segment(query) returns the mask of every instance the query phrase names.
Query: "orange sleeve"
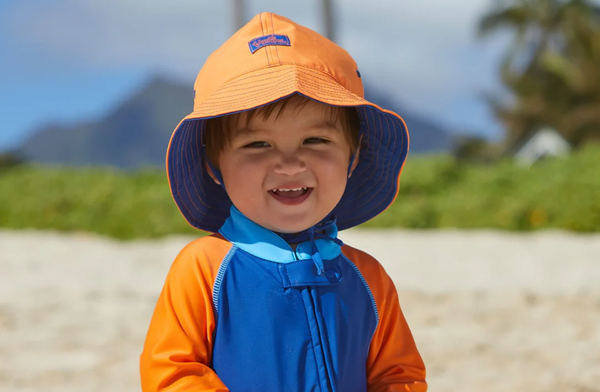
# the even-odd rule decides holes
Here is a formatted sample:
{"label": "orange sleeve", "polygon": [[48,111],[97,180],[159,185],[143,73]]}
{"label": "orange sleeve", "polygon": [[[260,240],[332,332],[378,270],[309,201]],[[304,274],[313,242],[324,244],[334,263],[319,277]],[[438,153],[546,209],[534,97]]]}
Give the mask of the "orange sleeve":
{"label": "orange sleeve", "polygon": [[157,303],[149,328],[140,361],[142,392],[154,392],[161,391],[168,392],[201,391],[223,392],[228,390],[210,367],[215,322],[212,303],[212,290],[220,264],[231,247],[230,243],[217,236],[209,236],[197,240],[191,243],[182,250],[173,263]]}
{"label": "orange sleeve", "polygon": [[427,388],[425,367],[417,348],[412,334],[401,310],[396,289],[391,279],[379,262],[368,254],[344,245],[344,252],[349,259],[355,263],[365,279],[373,295],[379,315],[379,321],[371,342],[367,363],[368,392],[426,392]]}

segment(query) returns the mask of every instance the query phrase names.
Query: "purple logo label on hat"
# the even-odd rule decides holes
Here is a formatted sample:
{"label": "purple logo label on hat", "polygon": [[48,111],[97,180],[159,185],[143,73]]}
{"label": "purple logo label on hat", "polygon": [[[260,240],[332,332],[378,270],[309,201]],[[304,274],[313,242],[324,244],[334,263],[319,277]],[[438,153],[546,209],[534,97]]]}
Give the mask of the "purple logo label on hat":
{"label": "purple logo label on hat", "polygon": [[263,36],[256,38],[249,42],[249,46],[252,53],[254,53],[261,48],[267,46],[291,46],[290,40],[288,36],[284,35],[278,35],[273,34],[269,35]]}

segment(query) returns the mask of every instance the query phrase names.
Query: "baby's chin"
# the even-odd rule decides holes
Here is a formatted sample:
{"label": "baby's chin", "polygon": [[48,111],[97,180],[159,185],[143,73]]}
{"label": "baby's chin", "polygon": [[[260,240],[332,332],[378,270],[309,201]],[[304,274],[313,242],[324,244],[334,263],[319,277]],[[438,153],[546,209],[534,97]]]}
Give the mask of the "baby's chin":
{"label": "baby's chin", "polygon": [[265,222],[261,225],[275,232],[285,234],[291,234],[298,233],[302,232],[319,223],[322,219],[314,222],[308,221],[304,222],[300,222],[296,219],[297,220],[293,220],[282,222]]}

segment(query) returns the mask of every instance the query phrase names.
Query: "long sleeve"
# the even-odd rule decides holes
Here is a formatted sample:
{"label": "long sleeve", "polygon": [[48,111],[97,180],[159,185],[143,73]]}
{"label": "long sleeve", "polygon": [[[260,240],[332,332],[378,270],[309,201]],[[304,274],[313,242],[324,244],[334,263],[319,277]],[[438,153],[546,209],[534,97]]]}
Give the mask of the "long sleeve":
{"label": "long sleeve", "polygon": [[347,247],[344,251],[353,260],[360,270],[371,291],[376,304],[379,320],[378,324],[371,342],[367,363],[367,379],[369,392],[427,392],[427,387],[425,366],[417,348],[412,334],[400,307],[397,292],[393,282],[380,263],[366,253]]}
{"label": "long sleeve", "polygon": [[222,392],[229,391],[210,366],[215,324],[212,303],[212,289],[221,262],[227,253],[231,244],[217,237],[211,236],[194,241],[180,252],[170,270],[159,298],[150,324],[140,361],[140,372],[143,392],[166,392],[203,391]]}

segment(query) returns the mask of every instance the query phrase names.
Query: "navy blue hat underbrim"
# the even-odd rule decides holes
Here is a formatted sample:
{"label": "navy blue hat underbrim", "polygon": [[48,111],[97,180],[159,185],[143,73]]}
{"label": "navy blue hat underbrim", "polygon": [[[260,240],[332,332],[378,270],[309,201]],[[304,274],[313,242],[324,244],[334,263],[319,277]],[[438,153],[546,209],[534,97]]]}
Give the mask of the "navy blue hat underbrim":
{"label": "navy blue hat underbrim", "polygon": [[[361,122],[360,134],[362,135],[358,163],[352,175],[348,180],[344,194],[332,213],[336,215],[338,231],[357,226],[377,216],[391,205],[397,195],[399,186],[399,176],[407,156],[409,148],[409,138],[407,129],[402,119],[392,113],[381,110],[373,105],[356,106]],[[217,232],[228,217],[232,203],[224,189],[211,178],[206,169],[206,158],[202,153],[202,135],[205,130],[207,118],[184,120],[174,132],[167,154],[167,169],[172,195],[181,212],[190,225],[204,231]]]}

